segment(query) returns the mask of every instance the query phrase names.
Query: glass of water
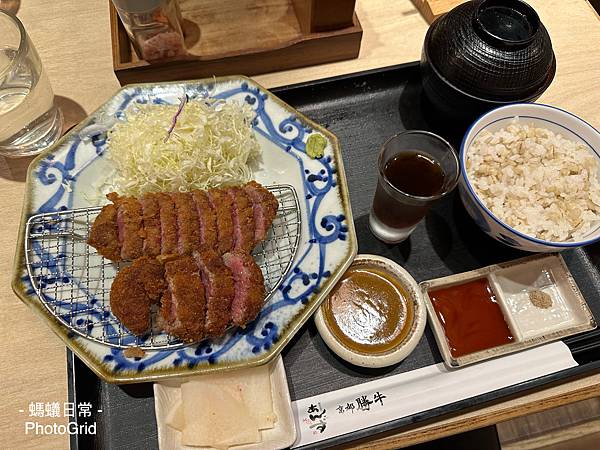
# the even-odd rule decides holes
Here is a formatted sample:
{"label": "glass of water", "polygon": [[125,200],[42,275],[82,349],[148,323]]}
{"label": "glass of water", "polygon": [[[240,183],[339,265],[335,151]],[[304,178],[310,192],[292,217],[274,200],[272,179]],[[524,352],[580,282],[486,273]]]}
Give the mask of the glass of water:
{"label": "glass of water", "polygon": [[54,103],[54,97],[52,89],[39,57],[22,24],[12,13],[0,10],[0,154],[9,157],[16,157],[36,154],[57,141],[61,134],[63,121],[62,114]]}

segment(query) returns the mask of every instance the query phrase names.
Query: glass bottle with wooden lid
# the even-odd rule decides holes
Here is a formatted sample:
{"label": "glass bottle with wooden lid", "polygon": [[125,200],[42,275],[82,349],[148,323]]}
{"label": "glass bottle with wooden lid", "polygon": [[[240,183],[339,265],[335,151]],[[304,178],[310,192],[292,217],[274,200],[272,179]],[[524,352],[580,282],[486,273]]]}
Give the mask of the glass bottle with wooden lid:
{"label": "glass bottle with wooden lid", "polygon": [[182,20],[180,10],[176,0],[112,0],[115,7],[131,41],[140,58],[148,61],[152,61],[181,56],[187,54],[184,44],[184,39],[181,26]]}

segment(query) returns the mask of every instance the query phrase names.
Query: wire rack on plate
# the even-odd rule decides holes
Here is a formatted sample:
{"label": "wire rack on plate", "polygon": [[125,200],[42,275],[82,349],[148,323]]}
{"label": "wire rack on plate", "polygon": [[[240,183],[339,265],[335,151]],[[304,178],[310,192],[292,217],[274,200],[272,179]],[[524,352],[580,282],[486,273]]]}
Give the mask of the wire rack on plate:
{"label": "wire rack on plate", "polygon": [[[121,348],[133,346],[149,349],[175,348],[186,344],[175,337],[160,330],[156,322],[156,314],[153,314],[151,330],[146,336],[136,336],[130,333],[111,312],[109,299],[111,284],[119,269],[128,263],[114,263],[104,258],[86,243],[89,231],[102,207],[92,207],[34,215],[27,221],[25,244],[25,253],[28,272],[33,288],[48,311],[74,333],[100,343]],[[275,195],[279,203],[279,209],[266,239],[255,247],[253,255],[263,274],[268,299],[277,288],[291,267],[298,245],[301,229],[301,217],[298,198],[295,189],[289,185],[273,185],[266,188]]]}

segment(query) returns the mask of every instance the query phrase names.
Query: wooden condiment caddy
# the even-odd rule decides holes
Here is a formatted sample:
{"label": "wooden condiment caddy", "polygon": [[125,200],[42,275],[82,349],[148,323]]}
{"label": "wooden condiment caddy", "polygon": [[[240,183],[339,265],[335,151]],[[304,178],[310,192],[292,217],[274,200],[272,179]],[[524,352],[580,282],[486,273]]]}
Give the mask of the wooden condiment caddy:
{"label": "wooden condiment caddy", "polygon": [[360,23],[354,11],[355,0],[179,0],[188,56],[159,61],[150,63],[139,58],[130,41],[114,7],[110,4],[110,14],[114,71],[121,84],[189,79],[232,74],[250,75],[354,58],[358,56],[362,34]]}
{"label": "wooden condiment caddy", "polygon": [[428,23],[430,24],[441,15],[444,14],[467,0],[412,0],[413,3],[423,16]]}

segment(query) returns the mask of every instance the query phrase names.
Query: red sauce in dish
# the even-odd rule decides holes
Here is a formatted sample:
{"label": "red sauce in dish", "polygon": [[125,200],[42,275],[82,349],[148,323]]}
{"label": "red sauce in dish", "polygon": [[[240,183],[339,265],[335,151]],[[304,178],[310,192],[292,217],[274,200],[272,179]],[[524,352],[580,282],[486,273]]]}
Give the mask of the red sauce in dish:
{"label": "red sauce in dish", "polygon": [[465,283],[429,292],[429,296],[438,317],[443,326],[452,357],[456,357],[513,342],[514,338],[504,318],[493,291],[486,278],[482,278]]}

